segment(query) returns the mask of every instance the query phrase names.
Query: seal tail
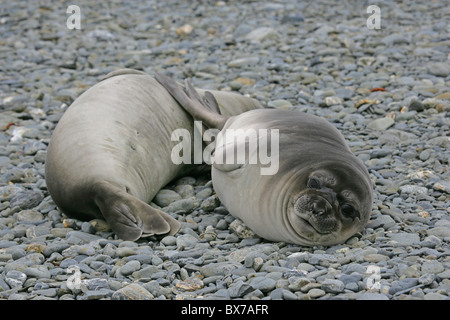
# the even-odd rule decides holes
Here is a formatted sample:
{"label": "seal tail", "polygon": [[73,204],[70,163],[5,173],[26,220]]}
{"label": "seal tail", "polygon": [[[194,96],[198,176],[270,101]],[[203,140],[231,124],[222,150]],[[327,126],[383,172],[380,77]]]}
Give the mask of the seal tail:
{"label": "seal tail", "polygon": [[184,89],[173,79],[162,74],[156,73],[155,78],[172,96],[195,120],[200,120],[210,128],[216,128],[221,130],[228,119],[228,117],[221,115],[219,106],[213,94],[209,91],[205,92],[205,97],[203,100],[198,93],[188,80],[185,81],[185,87]]}
{"label": "seal tail", "polygon": [[168,214],[162,211],[152,207],[146,203],[107,182],[102,182],[97,185],[95,189],[95,202],[102,214],[112,229],[121,239],[126,240],[134,241],[142,237],[165,234],[172,235],[179,231],[180,223]]}

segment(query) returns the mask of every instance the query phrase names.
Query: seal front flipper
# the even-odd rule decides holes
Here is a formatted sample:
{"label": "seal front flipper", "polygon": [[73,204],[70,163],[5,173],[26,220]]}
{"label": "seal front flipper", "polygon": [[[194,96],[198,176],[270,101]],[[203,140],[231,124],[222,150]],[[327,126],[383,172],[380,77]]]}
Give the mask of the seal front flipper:
{"label": "seal front flipper", "polygon": [[191,100],[197,101],[204,106],[208,107],[210,111],[215,112],[213,113],[221,114],[221,112],[218,104],[214,96],[211,92],[207,91],[204,94],[204,98],[202,99],[196,90],[188,80],[186,78],[185,83],[185,88],[184,90],[185,92]]}
{"label": "seal front flipper", "polygon": [[166,213],[152,207],[146,203],[107,182],[97,184],[95,191],[95,202],[105,219],[111,227],[111,228],[121,239],[133,241],[143,237],[162,234],[173,235],[179,230],[180,226],[179,222]]}
{"label": "seal front flipper", "polygon": [[203,101],[197,92],[187,80],[185,84],[187,88],[183,89],[176,81],[164,75],[158,73],[155,74],[155,78],[172,96],[195,120],[200,120],[206,124],[210,128],[222,129],[225,123],[228,119],[228,117],[222,115],[218,112],[219,108],[218,104],[213,95],[209,92],[205,94],[205,98]]}

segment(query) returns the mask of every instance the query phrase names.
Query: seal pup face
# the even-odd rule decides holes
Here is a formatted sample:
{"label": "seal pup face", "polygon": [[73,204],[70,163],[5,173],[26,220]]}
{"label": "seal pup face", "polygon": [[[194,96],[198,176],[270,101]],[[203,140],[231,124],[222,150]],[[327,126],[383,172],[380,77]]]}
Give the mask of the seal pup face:
{"label": "seal pup face", "polygon": [[287,211],[290,224],[305,244],[312,245],[330,245],[341,243],[357,232],[362,230],[367,222],[371,211],[372,191],[366,180],[361,178],[352,169],[333,166],[312,171],[301,182],[303,190],[294,195],[289,202]]}

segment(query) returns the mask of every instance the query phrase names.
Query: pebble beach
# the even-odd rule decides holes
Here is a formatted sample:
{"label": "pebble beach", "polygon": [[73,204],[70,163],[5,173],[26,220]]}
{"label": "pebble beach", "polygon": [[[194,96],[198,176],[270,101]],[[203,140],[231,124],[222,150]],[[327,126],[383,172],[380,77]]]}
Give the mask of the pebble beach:
{"label": "pebble beach", "polygon": [[[0,300],[323,300],[449,300],[450,293],[450,3],[446,1],[312,1],[112,1],[72,3],[79,7],[79,28],[67,1],[1,1],[0,7]],[[374,200],[370,221],[365,229],[340,245],[307,247],[263,240],[231,215],[216,196],[210,174],[182,177],[163,188],[151,203],[181,221],[182,229],[173,236],[144,238],[133,242],[120,240],[103,220],[82,221],[68,218],[56,206],[47,192],[44,169],[47,147],[53,130],[61,117],[74,100],[108,73],[123,68],[137,69],[152,74],[159,72],[179,80],[190,79],[196,87],[234,92],[253,97],[269,108],[296,110],[325,118],[341,131],[353,153],[367,165],[374,188]],[[376,5],[380,10],[378,18],[367,12],[368,5]]]}

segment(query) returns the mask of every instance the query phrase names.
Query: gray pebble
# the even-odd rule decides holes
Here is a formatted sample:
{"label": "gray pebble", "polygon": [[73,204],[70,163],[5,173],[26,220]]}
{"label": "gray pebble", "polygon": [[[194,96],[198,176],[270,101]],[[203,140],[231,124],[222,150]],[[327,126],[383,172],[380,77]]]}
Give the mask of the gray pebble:
{"label": "gray pebble", "polygon": [[389,299],[386,295],[381,293],[376,293],[369,292],[365,293],[359,294],[356,300],[389,300]]}
{"label": "gray pebble", "polygon": [[344,291],[345,286],[343,282],[339,280],[333,279],[327,279],[322,282],[321,289],[329,293],[339,293]]}
{"label": "gray pebble", "polygon": [[246,283],[241,280],[237,281],[238,282],[233,283],[233,285],[229,287],[228,291],[231,298],[237,298],[242,297],[247,294],[254,290],[252,286]]}
{"label": "gray pebble", "polygon": [[51,275],[50,272],[46,266],[42,265],[39,266],[35,267],[29,267],[24,270],[24,272],[28,277],[32,277],[40,279],[45,278],[51,279]]}
{"label": "gray pebble", "polygon": [[258,63],[259,61],[259,57],[255,56],[251,57],[248,57],[236,59],[229,62],[228,65],[230,67],[241,67],[250,65],[254,65]]}
{"label": "gray pebble", "polygon": [[83,222],[81,226],[81,231],[86,233],[95,234],[96,230],[94,226],[89,222]]}
{"label": "gray pebble", "polygon": [[450,67],[448,63],[433,63],[429,65],[428,70],[431,74],[441,77],[447,77],[450,73]]}
{"label": "gray pebble", "polygon": [[120,267],[116,272],[116,276],[119,275],[126,276],[130,275],[134,272],[140,269],[141,265],[139,261],[132,260],[132,261],[127,262],[124,266]]}
{"label": "gray pebble", "polygon": [[390,35],[385,37],[381,40],[385,45],[390,46],[398,44],[405,44],[409,43],[409,41],[404,35],[400,34],[392,34]]}
{"label": "gray pebble", "polygon": [[187,185],[181,184],[183,185],[178,185],[173,189],[184,199],[194,197],[195,193],[194,188],[192,185],[186,184]]}
{"label": "gray pebble", "polygon": [[9,251],[13,260],[16,260],[22,258],[27,254],[25,250],[21,248],[13,248],[10,250]]}
{"label": "gray pebble", "polygon": [[270,278],[263,277],[261,276],[262,277],[257,277],[253,278],[251,282],[250,281],[250,286],[256,290],[259,290],[264,293],[264,292],[268,292],[274,289],[276,285],[276,281]]}
{"label": "gray pebble", "polygon": [[93,241],[99,240],[102,238],[101,237],[84,232],[73,230],[75,231],[71,231],[66,234],[66,241],[70,244],[82,244],[89,243]]}
{"label": "gray pebble", "polygon": [[110,289],[107,279],[98,278],[95,278],[91,279],[87,279],[82,281],[81,284],[81,289],[83,292],[92,291],[97,291],[103,289]]}
{"label": "gray pebble", "polygon": [[253,30],[245,36],[245,39],[249,40],[252,42],[260,42],[271,39],[275,39],[279,37],[278,36],[277,32],[272,28],[266,27],[261,27]]}
{"label": "gray pebble", "polygon": [[70,247],[69,246],[69,245],[70,244],[58,242],[60,243],[52,243],[46,246],[44,250],[43,254],[47,257],[51,256],[54,252],[60,253],[64,250]]}
{"label": "gray pebble", "polygon": [[189,249],[195,247],[199,240],[195,237],[189,234],[185,234],[185,235],[178,236],[176,240],[176,244],[178,249],[181,250]]}
{"label": "gray pebble", "polygon": [[431,228],[427,230],[427,233],[428,235],[442,238],[446,238],[450,237],[450,228],[446,227],[438,227],[440,226],[432,228]]}
{"label": "gray pebble", "polygon": [[65,269],[66,268],[71,267],[69,266],[74,266],[78,264],[78,263],[79,262],[74,259],[66,259],[64,260],[60,263],[60,267]]}
{"label": "gray pebble", "polygon": [[230,300],[230,296],[228,290],[226,289],[219,289],[214,293],[208,296],[207,295],[207,299],[216,300]]}
{"label": "gray pebble", "polygon": [[30,294],[35,295],[37,295],[47,297],[55,297],[57,294],[57,292],[55,288],[49,288],[47,289],[35,290]]}
{"label": "gray pebble", "polygon": [[406,246],[414,244],[418,244],[420,242],[420,238],[418,234],[399,232],[401,233],[396,233],[388,234],[388,237],[392,239],[394,241],[400,246]]}
{"label": "gray pebble", "polygon": [[139,270],[134,272],[132,274],[135,279],[146,278],[152,278],[153,274],[154,274],[161,271],[160,270],[157,266],[151,265],[148,266]]}
{"label": "gray pebble", "polygon": [[213,196],[209,197],[202,201],[201,208],[202,209],[207,212],[213,211],[220,203],[218,198],[216,197],[218,196]]}
{"label": "gray pebble", "polygon": [[154,298],[154,296],[143,287],[140,285],[136,283],[132,283],[118,290],[113,293],[111,299],[114,300],[150,300]]}
{"label": "gray pebble", "polygon": [[380,118],[372,121],[369,123],[368,123],[367,127],[373,130],[378,131],[383,131],[394,125],[395,121],[391,118],[385,117],[384,118]]}
{"label": "gray pebble", "polygon": [[8,285],[12,288],[20,287],[23,285],[27,278],[26,274],[22,272],[15,270],[11,270],[6,273],[5,280]]}
{"label": "gray pebble", "polygon": [[429,292],[431,293],[427,293],[424,297],[424,300],[448,300],[448,295],[444,295],[440,293],[436,292]]}
{"label": "gray pebble", "polygon": [[17,206],[21,208],[22,210],[31,209],[37,206],[44,198],[44,196],[42,192],[38,191],[28,191],[17,194],[13,197],[10,202],[10,206],[13,207]]}
{"label": "gray pebble", "polygon": [[175,201],[171,203],[165,208],[167,212],[171,212],[184,211],[189,212],[195,208],[199,205],[198,201],[194,198],[189,198],[187,199],[182,199]]}
{"label": "gray pebble", "polygon": [[153,200],[157,205],[161,207],[165,207],[172,203],[173,202],[182,199],[181,195],[174,191],[166,189],[161,189],[157,194]]}
{"label": "gray pebble", "polygon": [[[83,295],[82,294],[81,299],[86,300],[96,300],[103,299],[107,298],[112,297],[115,292],[111,290],[102,288],[101,289],[95,290],[91,290],[85,291]],[[117,298],[120,296],[120,294],[119,294],[114,297]],[[120,300],[122,299],[118,299],[116,300]]]}
{"label": "gray pebble", "polygon": [[426,187],[422,187],[413,185],[404,185],[406,186],[401,186],[400,189],[401,193],[412,194],[426,194],[428,193],[428,189]]}
{"label": "gray pebble", "polygon": [[176,245],[177,241],[177,238],[173,236],[168,236],[164,237],[161,241],[161,243],[167,246],[172,246]]}
{"label": "gray pebble", "polygon": [[213,192],[211,188],[204,188],[197,192],[198,193],[194,196],[198,199],[205,199],[211,196],[212,192]]}
{"label": "gray pebble", "polygon": [[433,283],[433,282],[436,278],[437,277],[433,274],[429,273],[427,274],[425,274],[419,278],[418,282],[423,285],[427,286]]}
{"label": "gray pebble", "polygon": [[206,265],[202,266],[200,269],[201,274],[207,277],[219,275],[223,275],[228,274],[234,270],[241,267],[240,263],[233,262],[229,261],[231,262],[223,262],[213,263]]}
{"label": "gray pebble", "polygon": [[308,291],[308,296],[314,299],[319,298],[325,295],[327,293],[324,290],[316,288],[312,288],[312,289]]}
{"label": "gray pebble", "polygon": [[414,278],[405,278],[405,279],[398,281],[394,282],[390,288],[389,290],[389,294],[393,294],[391,295],[398,293],[399,291],[403,291],[407,289],[411,288],[417,285],[418,283],[418,279]]}
{"label": "gray pebble", "polygon": [[441,262],[434,260],[430,260],[432,261],[427,261],[422,264],[421,270],[423,274],[436,274],[440,273],[444,271],[444,267]]}

